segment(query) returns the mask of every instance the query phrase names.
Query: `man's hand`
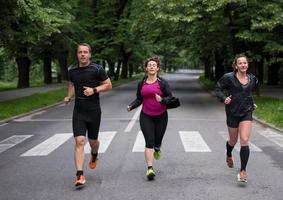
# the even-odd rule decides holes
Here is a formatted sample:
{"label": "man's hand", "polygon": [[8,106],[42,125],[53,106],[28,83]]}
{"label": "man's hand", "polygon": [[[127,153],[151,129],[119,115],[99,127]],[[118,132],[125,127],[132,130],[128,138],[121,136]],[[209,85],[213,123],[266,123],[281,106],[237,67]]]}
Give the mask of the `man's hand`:
{"label": "man's hand", "polygon": [[67,96],[67,97],[64,98],[64,102],[65,104],[69,104],[71,100],[71,98]]}
{"label": "man's hand", "polygon": [[90,96],[94,94],[95,93],[94,88],[84,86],[83,89],[84,87],[84,95],[86,96]]}

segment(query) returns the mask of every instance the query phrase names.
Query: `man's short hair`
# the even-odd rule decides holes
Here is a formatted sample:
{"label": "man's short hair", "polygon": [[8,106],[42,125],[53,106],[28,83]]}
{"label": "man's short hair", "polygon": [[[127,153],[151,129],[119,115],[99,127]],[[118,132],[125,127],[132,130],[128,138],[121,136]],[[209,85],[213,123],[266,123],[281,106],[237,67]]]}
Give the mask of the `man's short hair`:
{"label": "man's short hair", "polygon": [[90,53],[91,51],[91,46],[87,43],[79,43],[77,46],[77,50],[79,47],[80,46],[84,46],[88,47]]}

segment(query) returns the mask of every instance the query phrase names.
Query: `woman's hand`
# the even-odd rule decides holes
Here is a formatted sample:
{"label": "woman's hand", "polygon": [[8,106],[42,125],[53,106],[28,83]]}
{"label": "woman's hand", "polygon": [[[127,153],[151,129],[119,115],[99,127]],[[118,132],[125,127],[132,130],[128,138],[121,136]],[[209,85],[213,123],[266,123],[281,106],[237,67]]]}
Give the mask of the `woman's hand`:
{"label": "woman's hand", "polygon": [[162,97],[160,95],[156,94],[155,93],[155,97],[156,101],[161,102],[162,101]]}
{"label": "woman's hand", "polygon": [[227,97],[226,98],[224,101],[224,103],[228,105],[229,104],[231,103],[232,99],[232,95],[231,95]]}
{"label": "woman's hand", "polygon": [[131,111],[131,107],[129,106],[127,106],[127,111],[130,112]]}

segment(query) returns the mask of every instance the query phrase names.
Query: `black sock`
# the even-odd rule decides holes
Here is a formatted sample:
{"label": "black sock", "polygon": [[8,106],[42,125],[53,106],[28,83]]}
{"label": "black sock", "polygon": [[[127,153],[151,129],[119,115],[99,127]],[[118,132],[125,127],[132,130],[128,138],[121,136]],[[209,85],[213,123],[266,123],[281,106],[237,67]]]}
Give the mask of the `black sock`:
{"label": "black sock", "polygon": [[231,146],[228,142],[227,140],[226,145],[226,151],[227,149],[226,155],[229,157],[233,156],[232,155],[232,151],[234,147],[235,146]]}
{"label": "black sock", "polygon": [[98,153],[92,153],[91,151],[92,157],[92,161],[95,162],[98,155]]}
{"label": "black sock", "polygon": [[83,176],[83,170],[78,170],[76,174],[77,177],[81,176],[82,174]]}
{"label": "black sock", "polygon": [[249,147],[250,146],[241,146],[240,152],[241,166],[241,171],[244,170],[246,170],[246,168],[248,161],[250,152]]}
{"label": "black sock", "polygon": [[160,152],[160,147],[154,147],[154,151],[158,152],[159,150]]}
{"label": "black sock", "polygon": [[148,166],[148,169],[153,169],[153,167],[152,166]]}

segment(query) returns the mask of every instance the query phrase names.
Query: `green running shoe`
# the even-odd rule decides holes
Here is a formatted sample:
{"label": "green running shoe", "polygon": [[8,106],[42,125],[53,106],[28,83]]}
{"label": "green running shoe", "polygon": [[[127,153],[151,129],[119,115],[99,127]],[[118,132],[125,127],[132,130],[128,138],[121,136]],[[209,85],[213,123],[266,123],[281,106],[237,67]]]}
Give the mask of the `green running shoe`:
{"label": "green running shoe", "polygon": [[146,173],[147,178],[149,181],[154,180],[155,174],[154,170],[151,168],[147,170]]}
{"label": "green running shoe", "polygon": [[156,151],[155,150],[154,155],[155,160],[159,160],[161,157],[161,151],[159,150],[160,151]]}

